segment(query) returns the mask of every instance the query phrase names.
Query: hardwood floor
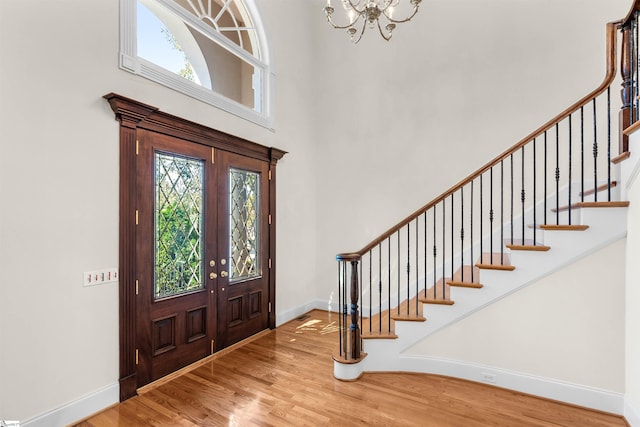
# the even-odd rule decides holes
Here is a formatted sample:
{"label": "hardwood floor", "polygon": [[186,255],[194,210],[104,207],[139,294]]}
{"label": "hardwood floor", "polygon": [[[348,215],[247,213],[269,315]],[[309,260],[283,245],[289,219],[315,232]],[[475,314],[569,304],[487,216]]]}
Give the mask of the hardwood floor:
{"label": "hardwood floor", "polygon": [[334,379],[331,353],[337,340],[337,317],[322,311],[313,311],[304,320],[295,320],[283,326],[174,378],[147,388],[137,396],[80,422],[77,426],[336,426],[365,425],[400,426],[626,426],[623,418],[549,401],[486,385],[432,375],[401,373],[366,374],[356,382],[344,382]]}

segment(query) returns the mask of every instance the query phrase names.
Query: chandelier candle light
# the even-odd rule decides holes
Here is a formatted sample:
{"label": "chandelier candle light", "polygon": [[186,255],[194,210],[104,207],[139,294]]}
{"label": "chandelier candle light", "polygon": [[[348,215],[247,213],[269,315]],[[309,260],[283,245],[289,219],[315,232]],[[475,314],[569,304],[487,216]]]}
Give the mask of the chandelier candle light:
{"label": "chandelier candle light", "polygon": [[[389,41],[397,24],[409,21],[415,16],[422,0],[336,0],[341,2],[347,14],[348,19],[348,23],[344,25],[340,25],[335,23],[332,16],[335,10],[331,4],[331,0],[327,0],[327,3],[324,9],[328,22],[336,29],[346,29],[351,38],[354,43],[358,43],[361,39],[367,26],[372,29],[377,25],[380,34],[385,40]],[[395,10],[399,5],[401,1],[405,1],[409,3],[407,9],[411,9],[408,13],[407,17],[399,19],[393,17]]]}

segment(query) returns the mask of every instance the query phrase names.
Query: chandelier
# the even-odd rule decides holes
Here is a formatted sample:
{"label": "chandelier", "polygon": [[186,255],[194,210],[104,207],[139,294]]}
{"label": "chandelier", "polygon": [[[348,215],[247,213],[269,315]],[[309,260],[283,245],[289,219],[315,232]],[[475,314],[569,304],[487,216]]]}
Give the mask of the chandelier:
{"label": "chandelier", "polygon": [[342,5],[346,12],[348,23],[343,25],[335,23],[332,16],[335,11],[331,4],[331,0],[327,0],[327,3],[324,9],[328,22],[336,29],[346,29],[350,37],[354,44],[360,41],[367,27],[372,29],[377,26],[380,34],[385,40],[389,41],[392,37],[392,33],[398,23],[403,23],[412,19],[418,11],[418,7],[422,0],[408,0],[410,6],[404,6],[408,9],[407,16],[399,19],[394,16],[395,9],[399,6],[400,2],[405,0],[336,0],[342,3]]}

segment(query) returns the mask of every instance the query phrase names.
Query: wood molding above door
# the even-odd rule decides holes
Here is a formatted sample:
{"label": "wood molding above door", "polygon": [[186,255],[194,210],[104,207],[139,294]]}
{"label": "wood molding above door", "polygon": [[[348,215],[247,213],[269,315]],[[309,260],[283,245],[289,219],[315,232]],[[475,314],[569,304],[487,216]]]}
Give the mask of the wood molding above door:
{"label": "wood molding above door", "polygon": [[138,346],[136,340],[136,301],[137,297],[136,246],[136,204],[138,199],[136,178],[137,176],[136,163],[138,132],[144,130],[166,135],[219,150],[266,162],[269,176],[268,195],[264,200],[268,201],[271,220],[268,230],[268,248],[271,265],[268,271],[269,291],[268,301],[271,308],[268,315],[268,327],[275,328],[275,240],[276,164],[287,152],[273,147],[268,147],[162,112],[158,108],[112,93],[103,96],[109,103],[120,125],[120,134],[119,259],[120,279],[119,283],[120,337],[120,379],[120,401],[125,400],[135,395],[138,387]]}

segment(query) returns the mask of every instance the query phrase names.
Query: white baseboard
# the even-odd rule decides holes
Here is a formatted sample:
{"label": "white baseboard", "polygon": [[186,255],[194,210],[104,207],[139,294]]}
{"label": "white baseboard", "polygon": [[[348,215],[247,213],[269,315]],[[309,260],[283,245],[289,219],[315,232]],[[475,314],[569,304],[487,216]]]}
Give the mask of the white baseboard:
{"label": "white baseboard", "polygon": [[119,384],[116,382],[94,392],[45,413],[21,422],[20,425],[24,427],[41,427],[64,426],[87,417],[119,401]]}
{"label": "white baseboard", "polygon": [[335,304],[332,305],[329,301],[324,300],[312,300],[307,303],[294,308],[276,313],[276,326],[279,326],[292,320],[314,309],[324,310],[335,311]]}
{"label": "white baseboard", "polygon": [[640,408],[634,407],[631,401],[626,397],[624,404],[624,416],[626,420],[631,427],[640,427]]}
{"label": "white baseboard", "polygon": [[[597,410],[623,416],[626,408],[624,394],[566,382],[498,368],[454,360],[419,356],[410,356],[400,355],[399,370],[435,374],[474,381],[554,400]],[[483,381],[483,377],[489,380]]]}

